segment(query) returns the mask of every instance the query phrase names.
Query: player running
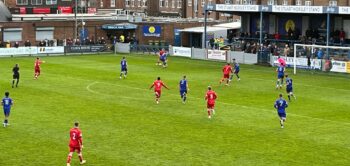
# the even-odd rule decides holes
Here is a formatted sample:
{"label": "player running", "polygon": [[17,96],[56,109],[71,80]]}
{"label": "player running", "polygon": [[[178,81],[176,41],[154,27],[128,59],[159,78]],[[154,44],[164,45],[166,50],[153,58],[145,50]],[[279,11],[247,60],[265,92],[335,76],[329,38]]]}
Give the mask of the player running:
{"label": "player running", "polygon": [[[238,74],[240,70],[239,62],[238,64],[234,58],[233,60],[234,69],[233,73],[234,75],[235,74],[238,79],[239,82],[240,80],[240,78]],[[233,78],[233,75],[231,75],[230,78],[229,82],[230,81],[231,82]]]}
{"label": "player running", "polygon": [[287,74],[285,75],[286,79],[286,93],[287,91],[289,101],[291,101],[291,98],[289,97],[293,96],[296,101],[296,97],[293,93],[293,80],[287,76],[289,75]]}
{"label": "player running", "polygon": [[187,94],[189,90],[188,83],[186,77],[187,76],[183,76],[183,77],[182,81],[181,79],[179,85],[180,95],[183,103],[185,104],[187,98]]}
{"label": "player running", "polygon": [[287,101],[282,98],[282,94],[280,94],[278,99],[275,102],[274,106],[277,110],[279,118],[280,118],[280,122],[281,128],[284,128],[284,123],[286,120],[286,112],[285,110],[288,106]]}
{"label": "player running", "polygon": [[34,65],[35,67],[35,72],[34,79],[38,79],[39,76],[41,71],[40,65],[43,63],[45,63],[45,61],[41,61],[39,57],[37,57]]}
{"label": "player running", "polygon": [[159,58],[162,63],[164,69],[165,68],[167,67],[167,53],[165,52],[159,56],[161,57]]}
{"label": "player running", "polygon": [[230,85],[229,84],[230,73],[234,72],[232,71],[232,67],[231,66],[228,62],[223,68],[223,77],[220,81],[220,85],[226,78],[226,86]]}
{"label": "player running", "polygon": [[11,108],[13,104],[13,100],[10,98],[9,97],[9,92],[5,92],[5,97],[3,98],[1,103],[3,107],[5,118],[3,125],[3,127],[7,127],[9,125],[8,120],[8,119],[10,115]]}
{"label": "player running", "polygon": [[161,81],[160,77],[158,77],[151,86],[150,88],[151,90],[154,86],[155,98],[155,100],[158,105],[159,103],[159,99],[160,101],[162,87],[164,87],[169,90],[169,88]]}
{"label": "player running", "polygon": [[68,155],[67,162],[67,166],[70,166],[71,159],[73,155],[74,152],[76,151],[78,154],[80,162],[80,164],[82,164],[86,163],[86,160],[83,160],[82,152],[83,144],[82,137],[82,133],[80,129],[79,128],[79,123],[77,122],[74,123],[74,128],[70,129],[70,141],[69,145],[70,151]]}
{"label": "player running", "polygon": [[160,57],[165,53],[165,49],[163,48],[159,51],[158,56],[158,60],[156,64],[157,65],[161,65],[161,62]]}
{"label": "player running", "polygon": [[16,82],[16,87],[18,87],[19,80],[20,76],[19,69],[19,65],[17,64],[16,63],[12,70],[13,74],[12,88],[14,88],[15,80]]}
{"label": "player running", "polygon": [[208,90],[206,94],[205,99],[207,102],[207,107],[208,117],[210,120],[213,114],[214,116],[215,112],[214,108],[215,106],[215,100],[217,99],[217,95],[216,94],[209,85],[208,88]]}
{"label": "player running", "polygon": [[120,79],[122,79],[122,75],[124,79],[127,77],[127,62],[125,57],[123,57],[120,63],[121,67]]}
{"label": "player running", "polygon": [[281,64],[276,70],[277,74],[277,79],[278,77],[276,85],[276,89],[280,88],[281,89],[283,85],[283,81],[285,69]]}

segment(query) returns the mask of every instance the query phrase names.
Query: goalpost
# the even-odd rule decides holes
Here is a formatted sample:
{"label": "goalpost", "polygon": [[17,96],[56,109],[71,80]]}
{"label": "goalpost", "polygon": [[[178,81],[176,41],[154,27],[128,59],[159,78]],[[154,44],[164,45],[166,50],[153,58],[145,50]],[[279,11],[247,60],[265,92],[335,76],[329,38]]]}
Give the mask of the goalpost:
{"label": "goalpost", "polygon": [[[297,68],[301,68],[313,70],[329,71],[334,72],[350,73],[349,68],[350,70],[350,47],[332,46],[317,45],[299,44],[294,44],[294,54],[292,62],[289,59],[289,63],[292,63],[294,70],[294,74],[296,74]],[[308,56],[311,59],[308,62]],[[288,58],[287,61],[288,64]]]}

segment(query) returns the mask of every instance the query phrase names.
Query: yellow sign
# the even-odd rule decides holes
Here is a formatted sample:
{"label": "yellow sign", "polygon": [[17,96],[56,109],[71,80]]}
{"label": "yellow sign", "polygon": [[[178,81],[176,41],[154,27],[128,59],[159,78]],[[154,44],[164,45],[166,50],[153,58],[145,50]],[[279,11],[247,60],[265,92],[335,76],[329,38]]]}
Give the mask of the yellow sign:
{"label": "yellow sign", "polygon": [[350,62],[347,62],[346,67],[347,74],[348,73],[350,73]]}
{"label": "yellow sign", "polygon": [[150,26],[149,28],[149,32],[152,33],[156,32],[155,31],[155,27],[154,26]]}
{"label": "yellow sign", "polygon": [[285,27],[286,32],[288,32],[290,28],[293,32],[295,29],[295,22],[293,20],[289,19],[287,22],[286,20]]}

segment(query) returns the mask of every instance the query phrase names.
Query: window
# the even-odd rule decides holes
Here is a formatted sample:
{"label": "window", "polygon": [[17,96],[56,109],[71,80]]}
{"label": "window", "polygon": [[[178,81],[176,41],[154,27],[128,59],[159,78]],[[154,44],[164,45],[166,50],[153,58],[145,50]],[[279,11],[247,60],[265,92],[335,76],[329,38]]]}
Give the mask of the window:
{"label": "window", "polygon": [[141,0],[138,0],[137,5],[139,7],[141,7]]}
{"label": "window", "polygon": [[37,28],[36,29],[36,41],[47,40],[45,39],[49,40],[53,40],[54,38],[54,27],[39,27]]}
{"label": "window", "polygon": [[125,6],[128,7],[130,6],[130,0],[125,0]]}
{"label": "window", "polygon": [[178,0],[177,2],[178,2],[177,8],[182,8],[182,0]]}
{"label": "window", "polygon": [[17,5],[28,5],[28,0],[17,0]]}
{"label": "window", "polygon": [[57,4],[57,0],[46,0],[46,5],[53,5]]}
{"label": "window", "polygon": [[333,0],[329,1],[329,6],[333,6],[333,7],[337,6],[337,1]]}
{"label": "window", "polygon": [[311,4],[311,1],[305,1],[305,6],[311,6],[312,2]]}
{"label": "window", "polygon": [[111,0],[110,2],[111,2],[110,6],[113,7],[115,7],[115,0]]}
{"label": "window", "polygon": [[33,5],[42,5],[42,0],[32,0],[31,3]]}
{"label": "window", "polygon": [[169,4],[168,5],[168,0],[165,0],[165,7],[168,8]]}
{"label": "window", "polygon": [[6,41],[11,41],[9,42],[18,41],[22,41],[22,28],[5,28],[3,34],[3,40]]}
{"label": "window", "polygon": [[204,7],[206,2],[204,1],[206,0],[201,0],[201,6]]}
{"label": "window", "polygon": [[147,7],[147,0],[142,0],[141,8],[142,7]]}
{"label": "window", "polygon": [[296,4],[297,6],[301,6],[302,4],[302,0],[296,0]]}
{"label": "window", "polygon": [[208,5],[212,5],[212,0],[208,0]]}
{"label": "window", "polygon": [[160,0],[159,2],[159,6],[162,7],[164,7],[165,6],[164,1],[165,0]]}
{"label": "window", "polygon": [[171,4],[172,8],[175,8],[175,0],[172,0]]}
{"label": "window", "polygon": [[[231,4],[231,0],[225,0],[225,4]],[[212,0],[210,0],[210,1],[211,1]]]}
{"label": "window", "polygon": [[268,2],[268,5],[273,5],[278,4],[274,1],[276,0],[268,0],[267,4]]}
{"label": "window", "polygon": [[282,6],[283,5],[288,5],[288,0],[283,0]]}
{"label": "window", "polygon": [[192,6],[192,0],[188,0],[188,6]]}
{"label": "window", "polygon": [[[237,3],[234,3],[236,4],[239,5],[239,4],[242,4],[241,0],[236,0],[235,2]],[[226,2],[226,1],[225,1]],[[227,3],[226,4],[227,4]]]}
{"label": "window", "polygon": [[135,5],[135,0],[131,0],[131,7],[134,7]]}
{"label": "window", "polygon": [[251,5],[252,4],[252,0],[243,0],[243,4],[246,5]]}

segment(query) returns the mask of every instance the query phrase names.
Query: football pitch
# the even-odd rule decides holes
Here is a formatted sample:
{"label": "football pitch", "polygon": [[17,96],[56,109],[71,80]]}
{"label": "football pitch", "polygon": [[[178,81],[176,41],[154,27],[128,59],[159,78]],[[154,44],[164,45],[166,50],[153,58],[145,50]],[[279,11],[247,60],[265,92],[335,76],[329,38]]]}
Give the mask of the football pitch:
{"label": "football pitch", "polygon": [[[84,143],[83,156],[88,162],[84,165],[103,166],[136,165],[245,165],[293,165],[297,166],[310,165],[350,165],[350,76],[345,74],[324,73],[299,70],[297,75],[290,75],[294,83],[294,90],[297,100],[292,100],[287,109],[287,119],[284,130],[280,128],[278,117],[273,105],[279,93],[283,93],[286,100],[285,88],[275,91],[276,77],[275,68],[241,64],[241,81],[233,80],[231,86],[219,85],[224,63],[173,57],[169,57],[169,67],[165,69],[155,65],[157,57],[146,55],[126,55],[128,63],[128,79],[119,79],[121,55],[87,55],[78,56],[41,57],[46,63],[42,64],[42,74],[38,80],[33,80],[35,57],[0,58],[0,88],[1,98],[5,91],[9,91],[14,103],[9,121],[11,125],[6,128],[0,128],[0,166],[54,166],[65,165],[68,152],[69,130],[75,121],[79,121]],[[218,97],[216,105],[216,113],[210,121],[207,117],[205,95],[208,85],[212,86]],[[155,104],[153,90],[148,89],[158,75],[171,90],[163,89],[160,104]],[[179,82],[183,75],[187,76],[190,89],[186,105],[181,102],[178,87]],[[11,89],[12,68],[17,62],[20,66],[21,79],[18,88]],[[76,152],[72,160],[72,166],[80,165]],[[289,67],[287,73],[293,72]],[[3,112],[0,117],[3,121]]]}

